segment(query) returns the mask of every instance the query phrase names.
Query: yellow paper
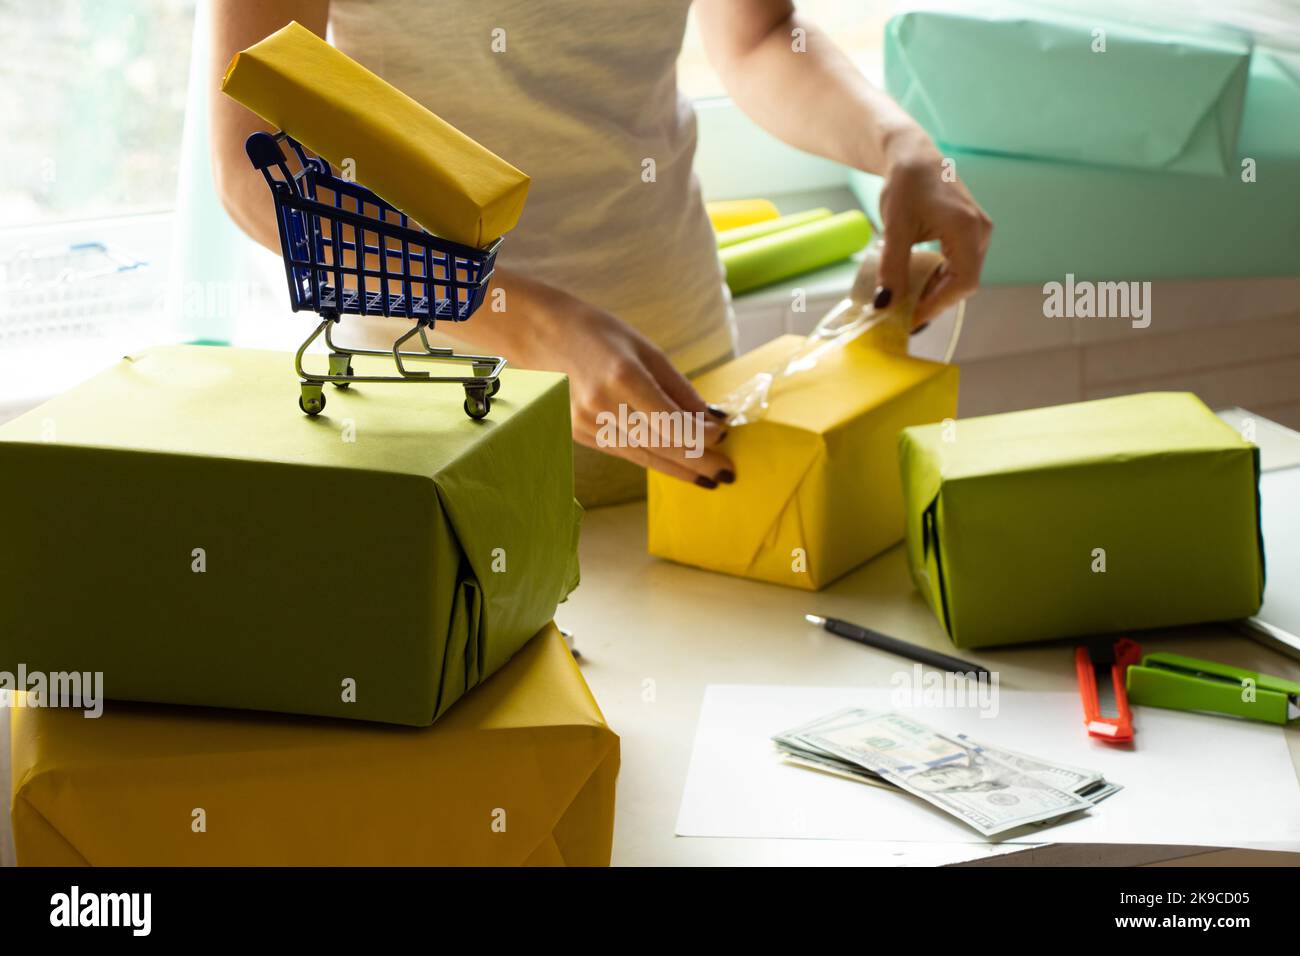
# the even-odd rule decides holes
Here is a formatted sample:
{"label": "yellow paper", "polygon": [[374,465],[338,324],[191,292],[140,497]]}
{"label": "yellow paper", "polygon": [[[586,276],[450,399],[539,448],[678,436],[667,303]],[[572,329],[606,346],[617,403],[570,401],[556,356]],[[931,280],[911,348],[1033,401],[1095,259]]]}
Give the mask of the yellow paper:
{"label": "yellow paper", "polygon": [[[85,719],[80,710],[12,710],[14,842],[19,865],[607,865],[610,853],[620,741],[608,726],[557,630],[551,624],[432,728],[409,728],[325,719],[108,702],[100,719]],[[205,833],[195,829],[200,809]]]}
{"label": "yellow paper", "polygon": [[[902,539],[904,515],[897,451],[898,432],[906,426],[937,421],[956,415],[958,368],[889,352],[857,340],[824,355],[810,372],[790,377],[772,389],[765,415],[760,420],[732,428],[723,448],[736,465],[737,481],[710,491],[653,471],[649,472],[649,549],[652,554],[690,565],[815,591]],[[805,346],[804,337],[789,335],[777,339],[701,377],[695,384],[707,401],[718,402],[761,372],[781,366]]]}
{"label": "yellow paper", "polygon": [[709,202],[705,206],[715,232],[721,232],[759,222],[778,218],[780,214],[776,206],[768,199],[743,199]]}
{"label": "yellow paper", "polygon": [[336,166],[350,160],[357,180],[434,234],[481,249],[515,226],[522,212],[529,185],[529,177],[296,22],[291,23],[231,59],[221,90]]}

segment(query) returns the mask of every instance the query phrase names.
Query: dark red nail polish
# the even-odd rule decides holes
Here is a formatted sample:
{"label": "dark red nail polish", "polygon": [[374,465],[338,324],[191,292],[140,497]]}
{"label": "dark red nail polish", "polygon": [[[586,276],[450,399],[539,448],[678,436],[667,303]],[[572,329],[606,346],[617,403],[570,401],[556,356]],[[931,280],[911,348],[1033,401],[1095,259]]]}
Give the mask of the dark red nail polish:
{"label": "dark red nail polish", "polygon": [[694,479],[695,484],[703,488],[710,490],[717,488],[717,482],[705,476],[701,475]]}
{"label": "dark red nail polish", "polygon": [[735,475],[733,471],[729,469],[722,469],[716,476],[717,482],[724,484],[732,484],[735,480]]}
{"label": "dark red nail polish", "polygon": [[873,301],[873,307],[877,310],[882,310],[888,307],[892,299],[892,293],[890,289],[883,287],[879,287]]}
{"label": "dark red nail polish", "polygon": [[716,405],[710,404],[706,406],[709,414],[721,420],[726,420],[727,416],[725,409]]}
{"label": "dark red nail polish", "polygon": [[915,335],[925,330],[929,325],[931,321],[926,321],[926,322],[915,328],[911,331],[911,335]]}

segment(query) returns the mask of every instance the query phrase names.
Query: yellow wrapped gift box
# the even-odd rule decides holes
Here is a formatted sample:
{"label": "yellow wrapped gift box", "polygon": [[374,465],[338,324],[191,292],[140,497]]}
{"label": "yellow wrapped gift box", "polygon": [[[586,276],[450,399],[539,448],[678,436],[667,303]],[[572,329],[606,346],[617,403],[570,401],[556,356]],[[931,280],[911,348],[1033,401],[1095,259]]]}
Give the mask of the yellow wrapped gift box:
{"label": "yellow wrapped gift box", "polygon": [[292,23],[233,57],[223,79],[221,90],[338,167],[349,163],[357,180],[436,235],[481,249],[515,226],[521,214],[529,186],[528,176],[296,22]]}
{"label": "yellow wrapped gift box", "polygon": [[19,865],[607,865],[610,855],[620,740],[610,730],[557,630],[549,624],[503,667],[431,728],[412,728],[339,720],[110,702],[99,719],[86,719],[81,710],[15,708],[12,713],[12,822]]}
{"label": "yellow wrapped gift box", "polygon": [[[767,412],[760,420],[731,428],[722,448],[736,466],[737,482],[710,491],[651,470],[648,483],[649,547],[651,554],[703,568],[813,590],[818,589],[902,539],[904,529],[902,491],[897,464],[897,436],[903,427],[942,420],[956,414],[958,369],[877,348],[868,335],[821,354],[814,369],[778,381],[771,392]],[[777,339],[699,378],[695,383],[705,400],[719,402],[757,375],[780,367],[806,346],[804,337],[789,335]]]}

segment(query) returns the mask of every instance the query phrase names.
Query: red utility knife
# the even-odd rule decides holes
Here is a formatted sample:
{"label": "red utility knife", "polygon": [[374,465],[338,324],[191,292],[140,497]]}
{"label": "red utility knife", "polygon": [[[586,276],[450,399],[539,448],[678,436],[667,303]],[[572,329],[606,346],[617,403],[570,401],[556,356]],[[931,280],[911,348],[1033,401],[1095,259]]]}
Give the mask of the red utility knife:
{"label": "red utility knife", "polygon": [[[1077,647],[1075,652],[1076,668],[1085,719],[1085,726],[1090,736],[1113,742],[1131,742],[1134,733],[1126,689],[1126,673],[1128,666],[1139,664],[1142,652],[1139,643],[1123,637],[1113,643],[1099,641],[1088,645]],[[1116,713],[1113,717],[1103,714],[1098,685],[1099,676],[1105,681],[1107,672],[1111,683]]]}

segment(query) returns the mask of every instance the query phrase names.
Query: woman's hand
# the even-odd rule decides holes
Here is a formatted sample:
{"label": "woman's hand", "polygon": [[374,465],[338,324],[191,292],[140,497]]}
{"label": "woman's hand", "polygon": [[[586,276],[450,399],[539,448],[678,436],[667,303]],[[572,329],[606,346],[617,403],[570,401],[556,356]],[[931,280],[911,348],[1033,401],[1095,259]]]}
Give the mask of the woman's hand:
{"label": "woman's hand", "polygon": [[[837,47],[831,36],[797,13],[792,0],[696,0],[693,10],[707,52],[734,101],[763,128],[792,146],[886,178],[880,206],[885,244],[877,306],[882,309],[907,295],[909,254],[913,243],[939,239],[947,263],[923,295],[913,316],[918,326],[976,290],[991,230],[991,223],[920,126],[893,100],[866,80],[861,69]],[[805,42],[796,50],[791,37],[800,35]]]}
{"label": "woman's hand", "polygon": [[955,165],[945,160],[926,135],[917,129],[902,133],[890,146],[880,205],[884,243],[876,302],[877,309],[907,294],[908,266],[912,244],[938,239],[946,261],[929,284],[915,311],[913,328],[920,328],[940,312],[975,293],[992,230],[992,222],[956,175]]}
{"label": "woman's hand", "polygon": [[[476,345],[503,354],[516,366],[564,372],[569,377],[574,438],[583,444],[710,489],[735,480],[734,465],[716,447],[725,435],[726,423],[720,410],[711,409],[657,346],[618,318],[567,293],[499,268],[493,285],[505,290],[505,310],[497,313],[484,306],[466,325],[464,332]],[[647,427],[636,428],[639,416]]]}

